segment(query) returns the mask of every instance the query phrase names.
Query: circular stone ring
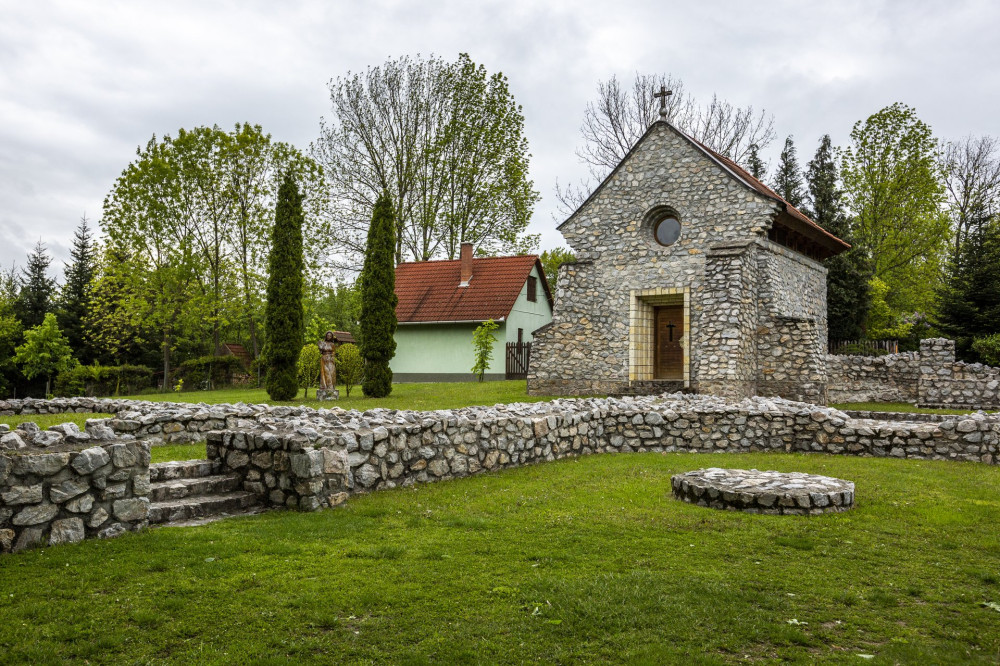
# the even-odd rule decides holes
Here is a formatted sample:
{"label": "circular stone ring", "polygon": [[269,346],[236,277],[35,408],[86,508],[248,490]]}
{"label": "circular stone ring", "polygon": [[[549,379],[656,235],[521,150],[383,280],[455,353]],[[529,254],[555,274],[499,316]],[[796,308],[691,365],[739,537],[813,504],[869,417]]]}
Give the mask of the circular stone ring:
{"label": "circular stone ring", "polygon": [[787,514],[810,515],[844,511],[853,507],[855,486],[853,482],[830,477],[795,472],[787,473],[773,471],[709,468],[673,475],[672,480],[673,497],[701,506],[763,514]]}

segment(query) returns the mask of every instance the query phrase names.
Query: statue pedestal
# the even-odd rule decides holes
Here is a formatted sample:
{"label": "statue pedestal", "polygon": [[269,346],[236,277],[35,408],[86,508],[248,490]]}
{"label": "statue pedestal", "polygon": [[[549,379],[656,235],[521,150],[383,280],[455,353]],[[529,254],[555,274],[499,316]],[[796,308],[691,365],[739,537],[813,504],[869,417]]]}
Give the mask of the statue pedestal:
{"label": "statue pedestal", "polygon": [[317,399],[321,401],[332,400],[339,400],[339,390],[335,389],[317,389],[316,393]]}

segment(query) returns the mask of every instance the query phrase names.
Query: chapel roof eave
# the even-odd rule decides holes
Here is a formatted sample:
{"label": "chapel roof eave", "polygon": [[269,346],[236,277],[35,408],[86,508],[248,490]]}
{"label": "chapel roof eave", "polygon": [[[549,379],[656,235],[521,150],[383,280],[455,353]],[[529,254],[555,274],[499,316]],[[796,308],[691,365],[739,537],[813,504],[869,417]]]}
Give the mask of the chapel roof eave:
{"label": "chapel roof eave", "polygon": [[636,142],[619,163],[577,209],[565,220],[556,227],[561,229],[579,214],[606,186],[660,123],[687,141],[738,182],[751,191],[777,202],[782,208],[780,216],[793,220],[787,225],[792,229],[805,235],[826,249],[831,257],[850,249],[851,245],[827,231],[733,161],[723,156],[680,130],[664,119],[658,119],[650,125],[646,132]]}

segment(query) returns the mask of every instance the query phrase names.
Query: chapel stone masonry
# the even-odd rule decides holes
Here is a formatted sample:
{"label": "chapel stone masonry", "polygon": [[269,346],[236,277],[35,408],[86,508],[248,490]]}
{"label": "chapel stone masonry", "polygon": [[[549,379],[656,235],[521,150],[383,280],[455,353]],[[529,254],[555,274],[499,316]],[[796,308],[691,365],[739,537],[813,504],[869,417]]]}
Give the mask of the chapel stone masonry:
{"label": "chapel stone masonry", "polygon": [[851,247],[824,230],[731,161],[715,153],[662,120],[654,123],[619,165],[576,212],[559,227],[578,260],[561,268],[552,323],[535,332],[528,386],[529,394],[627,394],[684,390],[740,398],[758,394],[819,403],[826,402],[826,270],[820,262]]}

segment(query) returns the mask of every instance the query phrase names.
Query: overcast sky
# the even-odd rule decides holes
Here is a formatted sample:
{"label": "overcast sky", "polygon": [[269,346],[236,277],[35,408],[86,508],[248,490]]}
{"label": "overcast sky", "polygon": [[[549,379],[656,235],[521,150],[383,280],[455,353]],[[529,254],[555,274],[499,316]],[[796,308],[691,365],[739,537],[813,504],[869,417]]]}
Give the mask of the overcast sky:
{"label": "overcast sky", "polygon": [[969,133],[1000,135],[1000,2],[948,0],[788,2],[542,1],[537,0],[400,2],[226,2],[209,0],[158,2],[60,2],[0,0],[0,265],[23,264],[28,250],[40,239],[46,243],[60,271],[80,216],[99,221],[103,198],[140,145],[151,137],[201,125],[258,123],[275,138],[305,149],[317,136],[320,116],[329,115],[328,80],[401,55],[435,54],[451,60],[464,51],[491,72],[503,71],[524,114],[532,154],[531,175],[542,196],[530,229],[542,234],[542,249],[562,245],[553,193],[555,182],[576,181],[587,172],[575,156],[585,104],[594,97],[597,83],[615,74],[628,80],[636,72],[670,72],[700,101],[715,93],[734,104],[764,108],[773,113],[779,138],[767,155],[773,163],[783,136],[793,134],[803,163],[811,157],[822,134],[830,133],[836,145],[845,145],[853,123],[898,100],[913,106],[939,139],[954,139]]}

